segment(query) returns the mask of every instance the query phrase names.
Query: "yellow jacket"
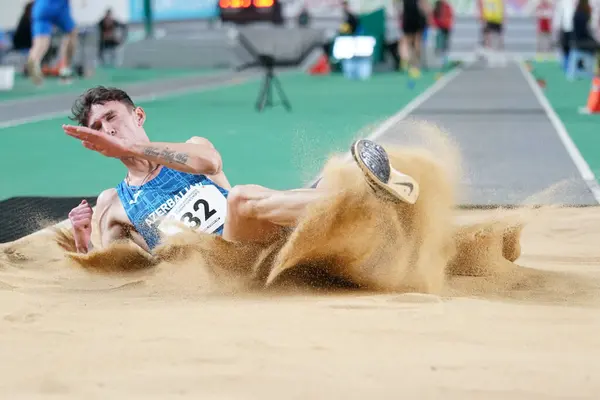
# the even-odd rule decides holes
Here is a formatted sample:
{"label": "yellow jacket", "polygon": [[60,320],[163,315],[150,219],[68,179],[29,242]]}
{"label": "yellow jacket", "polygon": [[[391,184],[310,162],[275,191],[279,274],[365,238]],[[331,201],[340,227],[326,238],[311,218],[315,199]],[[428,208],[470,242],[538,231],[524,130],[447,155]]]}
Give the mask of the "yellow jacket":
{"label": "yellow jacket", "polygon": [[483,19],[488,22],[496,23],[501,24],[504,18],[504,7],[503,0],[482,0],[482,11]]}

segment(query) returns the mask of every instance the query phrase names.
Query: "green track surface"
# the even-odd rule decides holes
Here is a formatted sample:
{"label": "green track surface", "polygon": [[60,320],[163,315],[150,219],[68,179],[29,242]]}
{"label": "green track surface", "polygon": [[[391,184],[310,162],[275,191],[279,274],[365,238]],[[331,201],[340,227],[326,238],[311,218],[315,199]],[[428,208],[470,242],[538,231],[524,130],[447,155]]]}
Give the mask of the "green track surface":
{"label": "green track surface", "polygon": [[[255,81],[234,86],[141,103],[148,115],[146,129],[152,141],[183,141],[194,135],[208,137],[222,154],[225,170],[232,184],[255,183],[278,189],[287,189],[304,186],[321,170],[324,161],[333,152],[346,152],[353,138],[366,136],[379,124],[405,106],[434,82],[435,72],[427,72],[419,79],[414,89],[408,89],[406,76],[394,73],[377,75],[365,82],[351,82],[340,76],[315,77],[302,74],[287,74],[280,77],[286,92],[295,110],[289,114],[280,106],[257,113],[253,107],[261,82]],[[114,186],[124,177],[125,168],[118,160],[106,158],[83,148],[80,142],[63,134],[60,124],[69,122],[66,117],[0,129],[0,167],[3,172],[3,182],[0,186],[0,200],[17,196],[71,196],[96,195],[102,190]]]}
{"label": "green track surface", "polygon": [[567,81],[557,62],[532,63],[534,67],[532,73],[535,77],[546,80],[547,86],[544,92],[550,103],[582,155],[596,176],[600,176],[600,136],[599,132],[600,120],[600,115],[589,115],[581,114],[580,108],[585,107],[591,87],[591,82],[588,78],[572,82]]}
{"label": "green track surface", "polygon": [[52,77],[46,79],[43,86],[37,87],[26,77],[21,74],[15,75],[15,85],[13,90],[9,92],[4,92],[0,91],[0,102],[4,101],[22,99],[33,96],[43,96],[67,93],[79,93],[92,86],[99,85],[110,85],[121,86],[130,84],[155,81],[164,79],[175,78],[204,74],[215,72],[215,69],[198,70],[176,69],[164,69],[160,70],[152,69],[97,69],[94,75],[85,79],[76,79],[70,84],[62,84],[59,79]]}

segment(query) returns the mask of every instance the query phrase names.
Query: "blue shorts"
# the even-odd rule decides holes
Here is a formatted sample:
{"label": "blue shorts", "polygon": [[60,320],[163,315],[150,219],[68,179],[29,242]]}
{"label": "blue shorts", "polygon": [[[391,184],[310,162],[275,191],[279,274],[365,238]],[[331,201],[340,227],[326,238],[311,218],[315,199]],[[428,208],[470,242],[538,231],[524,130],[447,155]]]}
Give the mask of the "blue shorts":
{"label": "blue shorts", "polygon": [[53,8],[47,8],[41,7],[35,8],[32,12],[32,37],[41,36],[46,36],[51,35],[53,26],[56,26],[66,33],[71,33],[74,29],[76,25],[74,20],[72,17],[70,7],[66,6],[59,9]]}

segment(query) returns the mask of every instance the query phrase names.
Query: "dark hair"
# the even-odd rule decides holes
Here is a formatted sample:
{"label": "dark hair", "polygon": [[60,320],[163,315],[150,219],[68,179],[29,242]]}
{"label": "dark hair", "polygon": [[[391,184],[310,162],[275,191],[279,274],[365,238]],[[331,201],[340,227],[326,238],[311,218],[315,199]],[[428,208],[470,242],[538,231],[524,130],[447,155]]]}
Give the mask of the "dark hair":
{"label": "dark hair", "polygon": [[589,0],[579,0],[577,5],[576,7],[576,11],[581,12],[583,12],[588,15],[591,13],[591,8],[589,2]]}
{"label": "dark hair", "polygon": [[77,99],[72,107],[71,111],[73,115],[70,119],[77,122],[82,126],[87,126],[91,107],[98,104],[102,105],[108,102],[114,101],[123,103],[131,109],[135,108],[134,102],[126,92],[120,89],[110,87],[98,86],[89,89]]}

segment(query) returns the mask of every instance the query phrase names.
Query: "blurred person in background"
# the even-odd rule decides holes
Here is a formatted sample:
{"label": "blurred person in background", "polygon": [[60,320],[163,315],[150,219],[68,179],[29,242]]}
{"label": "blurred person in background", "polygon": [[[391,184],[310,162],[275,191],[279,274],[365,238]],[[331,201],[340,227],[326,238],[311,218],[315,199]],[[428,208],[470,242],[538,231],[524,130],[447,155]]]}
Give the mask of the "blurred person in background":
{"label": "blurred person in background", "polygon": [[343,21],[340,25],[336,33],[332,35],[331,39],[327,39],[323,45],[323,51],[328,59],[329,59],[333,49],[335,38],[335,36],[340,35],[354,35],[358,33],[360,25],[359,22],[359,18],[351,11],[347,0],[342,2],[343,16]]}
{"label": "blurred person in background", "polygon": [[[573,48],[580,52],[585,54],[584,60],[590,60],[584,63],[583,68],[589,76],[593,75],[594,66],[593,63],[597,58],[597,54],[600,49],[600,45],[591,26],[592,14],[592,8],[588,0],[579,0],[575,9],[573,16],[573,39],[572,44]],[[570,78],[574,78],[579,65],[576,66],[575,59],[569,60],[568,75]]]}
{"label": "blurred person in background", "polygon": [[283,16],[283,8],[281,2],[278,0],[274,0],[272,8],[273,16],[273,18],[272,23],[277,26],[284,26],[285,22],[285,20]]}
{"label": "blurred person in background", "polygon": [[[12,51],[22,52],[28,54],[33,46],[32,23],[32,13],[34,1],[30,1],[26,3],[16,28],[12,36]],[[57,55],[59,51],[58,47],[51,40],[49,47],[41,61],[41,65],[49,64]],[[27,76],[29,71],[26,64],[25,64],[22,71],[24,76]],[[55,68],[46,68],[42,67],[42,71],[45,75],[48,71],[48,69],[52,70]],[[56,75],[59,74],[57,70]]]}
{"label": "blurred person in background", "polygon": [[567,70],[571,47],[571,43],[573,35],[573,18],[575,10],[576,0],[557,0],[552,21],[553,31],[558,37],[558,41],[560,45],[562,56],[562,64],[563,70]]}
{"label": "blurred person in background", "polygon": [[478,59],[482,57],[484,42],[484,28],[485,28],[482,11],[483,9],[482,0],[476,0],[476,10],[479,24],[480,28],[478,31],[479,35],[478,40],[475,51],[475,55],[476,55]]}
{"label": "blurred person in background", "polygon": [[43,82],[43,75],[41,67],[42,60],[48,51],[51,43],[51,36],[53,27],[55,26],[61,29],[65,35],[63,39],[60,51],[60,63],[59,76],[63,79],[69,79],[72,75],[71,65],[77,41],[77,33],[75,21],[72,18],[69,0],[35,0],[32,9],[32,31],[33,43],[29,55],[27,66],[27,70],[34,84],[39,85]]}
{"label": "blurred person in background", "polygon": [[426,27],[429,14],[429,8],[426,0],[400,0],[397,4],[401,29],[403,34],[399,42],[399,51],[401,62],[401,70],[407,70],[412,77],[418,77],[420,73],[422,57],[421,53],[423,41],[423,34]]}
{"label": "blurred person in background", "polygon": [[103,66],[116,66],[119,64],[118,57],[118,49],[125,41],[127,34],[127,26],[114,18],[113,11],[109,8],[98,24],[99,34],[98,56]]}
{"label": "blurred person in background", "polygon": [[309,13],[307,8],[304,4],[297,18],[298,26],[302,27],[306,27],[310,25],[311,19],[310,13]]}
{"label": "blurred person in background", "polygon": [[0,64],[4,64],[4,59],[5,55],[9,52],[12,46],[11,45],[8,34],[3,30],[0,29]]}
{"label": "blurred person in background", "polygon": [[504,59],[500,54],[504,48],[503,38],[504,18],[504,0],[483,0],[479,3],[481,7],[481,13],[484,25],[483,31],[484,47],[484,51],[489,64],[493,66],[504,64]]}
{"label": "blurred person in background", "polygon": [[[433,25],[432,15],[426,11],[421,14],[421,22],[422,30],[421,39],[422,41],[420,49],[421,49],[420,53],[421,57],[420,61],[421,69],[427,70],[428,64],[427,58],[428,52],[427,53],[430,28],[430,25]],[[429,1],[425,3],[429,6]]]}
{"label": "blurred person in background", "polygon": [[341,34],[349,35],[353,35],[357,33],[359,26],[359,19],[350,9],[348,1],[343,1],[342,4],[344,17],[344,21],[341,26],[339,30]]}
{"label": "blurred person in background", "polygon": [[536,8],[537,30],[536,51],[539,53],[549,53],[552,49],[552,19],[554,6],[552,0],[540,0]]}
{"label": "blurred person in background", "polygon": [[434,25],[437,30],[436,37],[436,44],[435,49],[437,58],[441,58],[443,67],[447,66],[448,62],[448,57],[450,38],[454,20],[453,17],[453,8],[447,0],[437,0],[434,5],[433,14],[433,21]]}
{"label": "blurred person in background", "polygon": [[25,6],[21,15],[13,36],[13,50],[30,50],[32,46],[32,12],[34,1],[29,1]]}
{"label": "blurred person in background", "polygon": [[503,28],[504,30],[504,0],[483,0],[481,4],[483,8],[482,13],[484,25],[483,32],[483,38],[484,48],[487,54],[488,62],[492,65],[504,62],[499,53],[504,49]]}

